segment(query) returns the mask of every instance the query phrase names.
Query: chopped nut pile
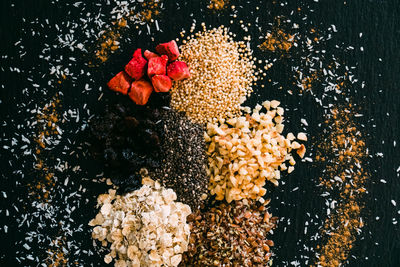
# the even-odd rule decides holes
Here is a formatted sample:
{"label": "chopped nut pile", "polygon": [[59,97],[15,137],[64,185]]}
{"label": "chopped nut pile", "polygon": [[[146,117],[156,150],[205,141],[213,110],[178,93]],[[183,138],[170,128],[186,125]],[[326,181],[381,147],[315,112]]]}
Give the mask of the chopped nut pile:
{"label": "chopped nut pile", "polygon": [[[247,198],[258,200],[267,193],[264,187],[267,180],[277,185],[280,178],[280,170],[287,170],[290,174],[294,169],[295,161],[290,152],[294,149],[301,158],[305,153],[305,146],[295,141],[295,136],[290,132],[286,138],[282,135],[284,125],[282,124],[284,109],[279,107],[280,101],[273,100],[262,102],[267,113],[260,112],[263,106],[258,105],[254,108],[252,114],[250,108],[242,108],[247,115],[226,120],[220,120],[221,124],[208,123],[205,139],[208,146],[207,151],[209,163],[208,172],[210,179],[209,188],[212,195],[216,195],[217,201],[225,198],[228,203],[232,201]],[[307,138],[304,133],[300,133],[297,138],[306,142]],[[289,161],[289,168],[284,162]]]}
{"label": "chopped nut pile", "polygon": [[181,53],[179,60],[186,62],[190,69],[191,78],[186,80],[174,82],[171,92],[171,106],[179,111],[184,111],[193,121],[203,123],[217,119],[240,115],[240,105],[252,91],[252,85],[256,80],[254,59],[251,51],[243,41],[234,41],[227,28],[221,27],[208,30],[207,31],[203,23],[203,31],[189,37],[187,42],[185,39],[180,47]]}
{"label": "chopped nut pile", "polygon": [[183,254],[182,266],[265,266],[270,264],[270,258],[272,254],[269,248],[274,245],[273,241],[267,239],[268,234],[276,225],[277,217],[273,217],[268,212],[265,206],[246,200],[232,202],[229,204],[223,203],[215,207],[204,213],[198,211],[188,217],[191,229],[190,241],[188,251]]}
{"label": "chopped nut pile", "polygon": [[115,258],[115,266],[177,266],[181,261],[183,252],[187,250],[190,231],[189,226],[186,222],[186,218],[191,212],[190,207],[179,202],[175,202],[176,198],[175,192],[171,189],[162,188],[159,183],[147,178],[143,178],[143,186],[139,189],[123,196],[115,195],[115,190],[109,190],[109,194],[103,194],[98,197],[98,204],[101,208],[95,219],[91,220],[89,225],[94,227],[92,234],[93,239],[101,241],[103,246],[107,246],[110,243],[111,252],[105,256],[104,261],[108,264]]}

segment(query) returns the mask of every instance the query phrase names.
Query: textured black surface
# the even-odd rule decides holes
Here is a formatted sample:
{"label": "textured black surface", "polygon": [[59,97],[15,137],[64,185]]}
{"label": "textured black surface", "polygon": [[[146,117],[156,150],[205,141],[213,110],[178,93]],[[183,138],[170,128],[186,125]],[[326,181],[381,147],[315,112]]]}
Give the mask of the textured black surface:
{"label": "textured black surface", "polygon": [[[282,5],[273,1],[232,1],[238,9],[238,18],[251,23],[258,15],[261,31],[254,27],[249,29],[256,46],[259,42],[258,36],[266,31],[277,15],[301,22],[304,16],[318,29],[325,29],[334,23],[338,31],[326,45],[327,54],[334,52],[345,65],[356,66],[354,73],[359,81],[365,81],[365,88],[348,86],[349,95],[332,99],[332,103],[344,101],[346,96],[352,98],[352,102],[359,106],[364,116],[358,119],[371,155],[367,166],[371,175],[367,185],[366,206],[363,212],[365,225],[346,266],[400,266],[400,224],[393,224],[393,218],[399,222],[400,188],[400,178],[397,169],[400,165],[399,141],[400,129],[400,15],[400,6],[398,0],[304,1],[290,1]],[[75,10],[67,15],[68,6],[66,1],[54,4],[49,1],[16,1],[12,6],[10,1],[3,0],[0,4],[0,67],[0,121],[7,120],[7,127],[1,127],[1,138],[25,131],[17,128],[17,124],[26,122],[26,114],[18,103],[42,103],[47,96],[39,93],[22,94],[22,89],[32,84],[25,76],[9,71],[10,65],[30,72],[48,90],[47,99],[60,89],[63,93],[61,109],[65,110],[85,102],[93,113],[101,112],[105,102],[114,102],[118,100],[112,93],[106,91],[100,103],[95,94],[89,95],[81,93],[84,83],[67,81],[57,89],[47,85],[48,77],[41,79],[41,75],[34,73],[47,73],[48,66],[36,58],[46,42],[52,43],[58,34],[53,27],[38,28],[43,35],[27,38],[27,31],[38,27],[22,21],[22,17],[28,21],[49,19],[51,25],[76,18],[79,14]],[[310,163],[298,162],[295,172],[284,177],[286,184],[270,191],[272,215],[284,218],[273,237],[276,244],[274,262],[276,266],[284,266],[295,260],[299,260],[300,266],[304,266],[301,254],[313,258],[315,253],[306,251],[305,247],[315,247],[316,243],[309,238],[318,231],[318,226],[310,226],[306,235],[303,230],[307,212],[320,215],[322,222],[325,215],[323,199],[315,182],[322,171]],[[0,214],[1,225],[8,225],[8,234],[0,229],[1,236],[0,266],[17,266],[16,251],[21,251],[24,229],[18,227],[15,220],[16,214],[26,212],[22,208],[17,212],[11,208],[12,203],[30,209],[21,200],[27,192],[25,185],[35,177],[31,164],[24,164],[20,151],[12,152],[0,149],[0,166],[1,191],[7,192],[7,199],[1,199],[1,210],[9,209],[11,215]],[[288,131],[297,132],[301,130],[300,118],[306,118],[309,124],[307,131],[310,136],[317,136],[321,130],[317,125],[323,121],[323,111],[308,93],[288,95],[285,91],[292,86],[289,68],[290,60],[281,59],[268,74],[274,83],[268,83],[264,89],[258,88],[248,104],[252,104],[267,99],[278,99],[287,110],[288,121],[286,125]],[[193,17],[199,22],[204,21],[212,26],[229,25],[230,9],[215,12],[206,9],[207,1],[167,1],[158,22],[163,31],[152,35],[157,42],[167,41],[178,36],[181,29],[189,30]],[[136,46],[152,46],[151,36],[138,35],[134,27],[126,33],[134,41],[122,43],[119,53],[114,55],[102,66],[90,69],[95,89],[103,85],[113,74],[117,73]],[[82,174],[72,176],[79,188],[79,182],[89,187],[80,207],[71,216],[76,225],[85,224],[96,213],[93,208],[96,195],[106,190],[100,185],[95,187],[86,181],[81,181],[80,177],[89,177],[101,172],[101,167],[88,159],[79,162],[85,168]],[[71,263],[77,259],[86,266],[102,264],[102,255],[82,255],[71,256]],[[66,123],[63,128],[71,127],[71,132],[62,137],[77,141],[70,148],[75,149],[88,137],[82,134],[73,135],[73,127],[80,128],[76,124]],[[81,249],[93,248],[87,227],[83,233],[75,233],[71,238],[86,240],[81,242]],[[83,64],[92,58],[83,52],[75,65],[69,66],[78,73]],[[28,55],[21,60],[15,44],[22,37]],[[72,53],[66,49],[52,50],[52,58],[63,54],[66,59]],[[334,45],[355,46],[353,51],[342,51]],[[234,24],[230,30],[242,36],[239,25]],[[41,255],[45,250],[33,247],[31,253]],[[254,49],[259,58],[268,58],[268,54],[262,54],[259,50]],[[37,266],[35,262],[25,262],[21,265]],[[302,8],[302,14],[292,13],[298,7]],[[26,175],[20,182],[21,176],[16,170],[20,170]],[[392,205],[391,200],[397,201],[397,208]],[[313,142],[306,144],[313,151]],[[85,197],[90,199],[89,203],[83,202]],[[71,164],[77,159],[70,157]],[[1,145],[6,144],[5,140],[0,140]],[[256,12],[256,5],[262,7]],[[361,31],[364,38],[358,37]],[[388,182],[382,184],[381,178]],[[383,152],[383,157],[376,155]]]}

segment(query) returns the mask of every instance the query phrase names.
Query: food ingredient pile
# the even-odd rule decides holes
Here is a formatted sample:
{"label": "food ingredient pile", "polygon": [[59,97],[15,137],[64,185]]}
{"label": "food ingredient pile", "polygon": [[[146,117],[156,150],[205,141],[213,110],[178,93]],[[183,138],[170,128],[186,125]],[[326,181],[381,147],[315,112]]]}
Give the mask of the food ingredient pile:
{"label": "food ingredient pile", "polygon": [[[160,162],[160,148],[162,137],[162,126],[159,122],[160,118],[160,114],[159,109],[150,106],[142,107],[124,103],[125,99],[121,99],[118,104],[107,106],[105,110],[105,114],[92,119],[90,126],[92,141],[91,152],[94,157],[104,164],[105,175],[110,178],[114,184],[119,186],[122,191],[128,191],[137,188],[140,184],[141,179],[139,174],[139,170],[144,167],[155,168],[159,166]],[[154,99],[154,103],[163,103],[164,99]]]}
{"label": "food ingredient pile", "polygon": [[251,52],[244,41],[234,41],[230,32],[223,26],[209,30],[207,30],[203,23],[203,31],[197,33],[182,42],[184,44],[180,46],[181,53],[179,60],[186,62],[190,68],[191,78],[181,82],[174,83],[171,92],[171,107],[179,111],[183,111],[194,121],[202,123],[228,117],[236,116],[240,114],[240,106],[252,92],[252,85],[257,80],[255,68],[256,68]]}
{"label": "food ingredient pile", "polygon": [[184,253],[183,262],[182,266],[265,266],[270,264],[270,258],[272,254],[270,249],[274,244],[272,240],[267,239],[267,235],[276,225],[277,217],[272,217],[264,205],[246,200],[235,202],[235,205],[223,203],[218,205],[203,213],[199,211],[191,214],[188,218],[191,228],[190,242],[188,251]]}
{"label": "food ingredient pile", "polygon": [[[243,116],[229,119],[220,125],[211,123],[207,124],[207,131],[205,138],[208,146],[207,151],[209,162],[208,173],[210,177],[210,183],[209,188],[212,195],[216,195],[216,200],[221,200],[225,199],[229,203],[233,200],[240,200],[246,198],[257,200],[264,196],[266,192],[265,186],[266,180],[278,186],[278,181],[280,178],[280,170],[286,170],[290,173],[294,170],[295,160],[290,152],[294,149],[301,158],[305,156],[305,146],[294,141],[295,137],[292,133],[289,133],[286,138],[282,135],[284,125],[282,125],[284,109],[279,106],[280,102],[275,100],[262,102],[264,107],[268,113],[260,112],[263,106],[259,105],[254,108],[252,114],[250,108],[244,108],[248,113]],[[308,137],[303,133],[299,133],[297,139],[306,141]],[[286,167],[286,161],[291,165]]]}
{"label": "food ingredient pile", "polygon": [[157,53],[146,50],[142,53],[142,48],[137,48],[133,54],[132,58],[125,67],[124,70],[115,75],[108,83],[108,87],[112,90],[128,96],[138,105],[145,105],[148,101],[153,91],[158,92],[168,92],[172,86],[172,80],[179,81],[190,77],[189,70],[185,62],[175,60],[179,57],[179,49],[175,41],[173,40],[169,42],[157,45],[156,49]]}
{"label": "food ingredient pile", "polygon": [[176,201],[176,195],[173,190],[162,187],[159,183],[147,178],[143,180],[143,186],[139,189],[123,196],[115,195],[115,190],[110,190],[108,194],[103,194],[98,197],[98,204],[100,207],[100,211],[93,220],[90,221],[89,225],[94,226],[92,234],[93,238],[100,241],[103,246],[111,245],[111,252],[104,257],[105,263],[109,263],[116,258],[115,266],[119,267],[126,266],[177,266],[181,261],[183,252],[187,250],[189,234],[189,226],[186,222],[186,218],[191,212],[190,207],[186,205]]}
{"label": "food ingredient pile", "polygon": [[205,151],[205,142],[203,136],[204,130],[204,126],[190,121],[184,114],[170,109],[163,109],[160,118],[163,122],[163,127],[164,137],[161,146],[161,163],[159,168],[150,169],[150,176],[158,179],[165,187],[172,188],[177,194],[178,200],[191,206],[193,210],[197,210],[207,197],[208,192],[207,187],[209,179],[206,171],[207,161],[207,157]]}

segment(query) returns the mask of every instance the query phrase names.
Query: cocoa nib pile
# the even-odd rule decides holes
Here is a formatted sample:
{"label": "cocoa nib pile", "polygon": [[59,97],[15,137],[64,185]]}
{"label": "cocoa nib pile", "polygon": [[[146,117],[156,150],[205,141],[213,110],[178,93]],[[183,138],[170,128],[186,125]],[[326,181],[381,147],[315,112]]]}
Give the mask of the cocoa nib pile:
{"label": "cocoa nib pile", "polygon": [[150,177],[161,182],[165,187],[172,188],[177,194],[178,200],[196,209],[202,204],[207,194],[208,177],[206,171],[207,158],[204,150],[205,146],[203,135],[204,131],[203,125],[193,123],[183,114],[161,105],[138,106],[121,102],[115,105],[108,106],[104,115],[93,119],[90,125],[92,140],[92,155],[103,163],[105,177],[109,177],[115,185],[119,186],[121,192],[128,192],[138,188],[141,180],[140,169],[145,168]]}

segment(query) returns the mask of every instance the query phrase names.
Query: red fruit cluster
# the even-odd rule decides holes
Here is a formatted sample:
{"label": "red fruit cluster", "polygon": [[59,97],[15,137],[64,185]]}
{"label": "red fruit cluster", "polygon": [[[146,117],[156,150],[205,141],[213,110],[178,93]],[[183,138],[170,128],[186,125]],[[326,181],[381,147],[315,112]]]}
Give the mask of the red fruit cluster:
{"label": "red fruit cluster", "polygon": [[145,105],[147,102],[153,90],[157,92],[168,92],[172,86],[172,80],[178,81],[190,77],[189,69],[185,62],[180,61],[176,61],[180,53],[176,42],[172,40],[170,42],[159,44],[156,48],[157,54],[147,50],[144,51],[144,58],[142,55],[142,50],[139,48],[134,52],[133,57],[125,67],[125,71],[122,71],[112,78],[107,85],[112,90],[129,96],[137,105]]}

